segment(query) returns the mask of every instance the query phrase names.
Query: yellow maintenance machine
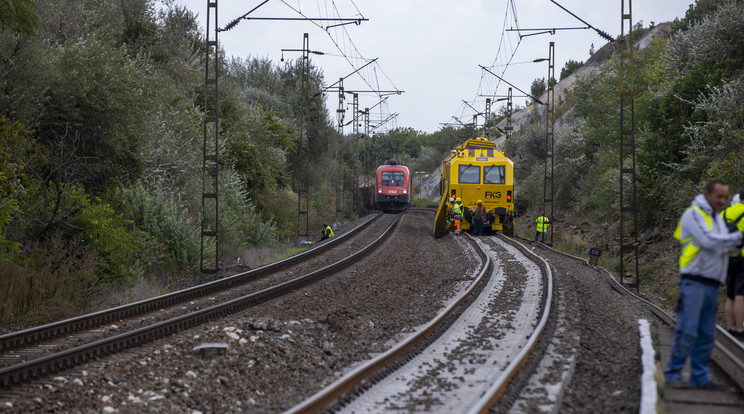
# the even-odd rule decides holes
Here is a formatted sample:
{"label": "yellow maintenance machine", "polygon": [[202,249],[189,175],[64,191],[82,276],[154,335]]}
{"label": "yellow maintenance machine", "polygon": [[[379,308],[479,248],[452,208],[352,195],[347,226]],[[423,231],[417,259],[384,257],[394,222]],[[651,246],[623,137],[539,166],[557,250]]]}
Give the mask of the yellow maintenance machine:
{"label": "yellow maintenance machine", "polygon": [[440,238],[453,228],[451,199],[461,198],[463,207],[463,219],[461,225],[462,230],[472,229],[472,213],[478,200],[482,200],[487,212],[487,220],[484,226],[485,231],[501,231],[512,238],[514,230],[513,211],[513,161],[496,149],[496,144],[482,137],[473,139],[469,139],[455,150],[451,154],[443,163],[441,187],[441,197],[435,220],[435,237]]}

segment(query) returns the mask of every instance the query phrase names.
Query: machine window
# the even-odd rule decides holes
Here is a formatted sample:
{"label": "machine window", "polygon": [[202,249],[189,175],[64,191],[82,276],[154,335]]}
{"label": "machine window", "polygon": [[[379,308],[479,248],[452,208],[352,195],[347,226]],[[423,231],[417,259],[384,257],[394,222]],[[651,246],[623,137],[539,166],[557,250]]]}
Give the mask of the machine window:
{"label": "machine window", "polygon": [[382,186],[404,186],[404,172],[386,171],[382,171],[381,176]]}
{"label": "machine window", "polygon": [[459,165],[459,183],[464,184],[480,184],[480,167],[471,165]]}
{"label": "machine window", "polygon": [[494,165],[492,166],[484,166],[484,184],[505,184],[505,165]]}

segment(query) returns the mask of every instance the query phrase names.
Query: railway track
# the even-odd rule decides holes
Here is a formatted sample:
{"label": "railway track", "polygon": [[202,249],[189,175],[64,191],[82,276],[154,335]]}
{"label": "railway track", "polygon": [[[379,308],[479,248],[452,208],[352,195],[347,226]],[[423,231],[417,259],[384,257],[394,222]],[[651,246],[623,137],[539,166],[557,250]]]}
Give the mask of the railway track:
{"label": "railway track", "polygon": [[[381,221],[378,215],[331,242],[306,252],[267,266],[185,290],[108,310],[0,336],[0,360],[5,364],[0,370],[0,387],[6,387],[84,363],[89,360],[121,351],[248,308],[296,290],[339,271],[370,254],[392,234],[401,216],[388,216]],[[370,243],[362,246],[353,246],[357,235],[374,223],[386,229]],[[235,295],[236,288],[277,273],[283,277],[272,281],[269,285],[249,293]],[[157,316],[169,307],[178,315],[164,318]],[[340,248],[336,258],[327,257],[331,248]],[[307,264],[311,259],[321,256],[317,263]],[[123,326],[110,326],[114,322]]]}
{"label": "railway track", "polygon": [[[701,410],[713,410],[709,412],[739,412],[744,401],[744,345],[735,339],[719,325],[716,329],[716,340],[712,357],[711,372],[715,380],[731,386],[729,391],[725,392],[721,391],[713,392],[698,390],[666,390],[659,396],[662,400],[660,406],[665,410],[671,412],[681,411],[690,412]],[[675,317],[649,300],[629,290],[604,268],[593,268],[609,282],[610,286],[629,301],[633,302],[643,309],[647,310],[648,319],[655,326],[654,333],[656,340],[655,347],[660,354],[657,360],[662,370],[665,368],[675,324]],[[590,266],[586,259],[578,257],[556,250],[544,245],[539,245],[541,249],[547,249],[557,254],[579,262],[586,266]]]}
{"label": "railway track", "polygon": [[510,383],[528,363],[542,336],[548,329],[553,299],[552,271],[546,262],[519,243],[508,238],[482,238],[465,246],[481,262],[474,282],[431,321],[416,332],[387,351],[358,367],[289,411],[293,413],[319,412],[329,408],[344,412],[373,412],[398,411],[485,412],[495,405],[508,389]]}

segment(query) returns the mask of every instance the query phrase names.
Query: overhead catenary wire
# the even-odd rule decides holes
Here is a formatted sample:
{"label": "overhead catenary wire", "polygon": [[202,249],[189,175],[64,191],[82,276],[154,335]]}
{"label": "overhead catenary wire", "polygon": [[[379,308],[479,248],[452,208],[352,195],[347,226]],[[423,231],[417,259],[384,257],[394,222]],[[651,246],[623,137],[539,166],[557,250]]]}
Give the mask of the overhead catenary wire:
{"label": "overhead catenary wire", "polygon": [[[521,38],[516,39],[514,43],[506,31],[507,25],[510,27],[516,27],[519,31],[519,21],[517,15],[516,5],[514,0],[508,0],[507,8],[505,8],[501,34],[496,53],[490,68],[503,68],[500,72],[502,78],[515,57],[521,43]],[[501,83],[501,78],[497,77],[496,83],[492,83],[491,78],[481,71],[481,78],[473,98],[467,103],[472,107],[478,106],[484,104],[485,100],[481,98],[485,95],[495,94]],[[456,113],[462,118],[466,116],[468,108],[460,104]],[[480,112],[475,109],[475,113]]]}
{"label": "overhead catenary wire", "polygon": [[[329,25],[324,27],[322,24],[312,21],[316,26],[324,30],[333,44],[350,66],[356,70],[361,66],[366,66],[371,60],[364,57],[353,41],[346,25]],[[380,79],[378,74],[378,70],[395,90],[402,92],[395,85],[378,62],[375,62],[373,66],[360,71],[357,74],[368,87],[373,90],[380,90]],[[316,6],[319,15],[323,16],[327,19],[341,17],[335,0],[324,0],[323,5],[316,1]],[[281,2],[293,11],[305,17],[299,6],[295,7],[284,0]],[[356,15],[362,19],[367,20],[353,1],[351,3],[356,11]],[[379,98],[383,95],[377,94]],[[386,103],[385,108],[389,109]],[[362,62],[362,65],[356,62]]]}
{"label": "overhead catenary wire", "polygon": [[563,6],[558,3],[554,0],[549,0],[554,4],[562,9],[568,13],[572,16],[580,21],[596,32],[602,37],[611,42],[613,42],[616,40],[612,36],[605,32],[593,26],[570,11]]}

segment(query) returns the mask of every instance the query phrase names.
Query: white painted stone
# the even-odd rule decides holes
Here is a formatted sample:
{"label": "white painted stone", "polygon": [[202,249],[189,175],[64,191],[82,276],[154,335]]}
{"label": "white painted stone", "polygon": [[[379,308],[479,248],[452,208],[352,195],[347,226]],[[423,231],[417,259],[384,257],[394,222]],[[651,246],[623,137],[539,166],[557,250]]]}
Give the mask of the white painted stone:
{"label": "white painted stone", "polygon": [[641,398],[639,410],[639,414],[651,414],[656,413],[656,408],[658,396],[658,391],[655,375],[656,364],[655,363],[655,351],[651,337],[649,322],[643,318],[639,320],[641,356],[642,369],[641,382]]}

